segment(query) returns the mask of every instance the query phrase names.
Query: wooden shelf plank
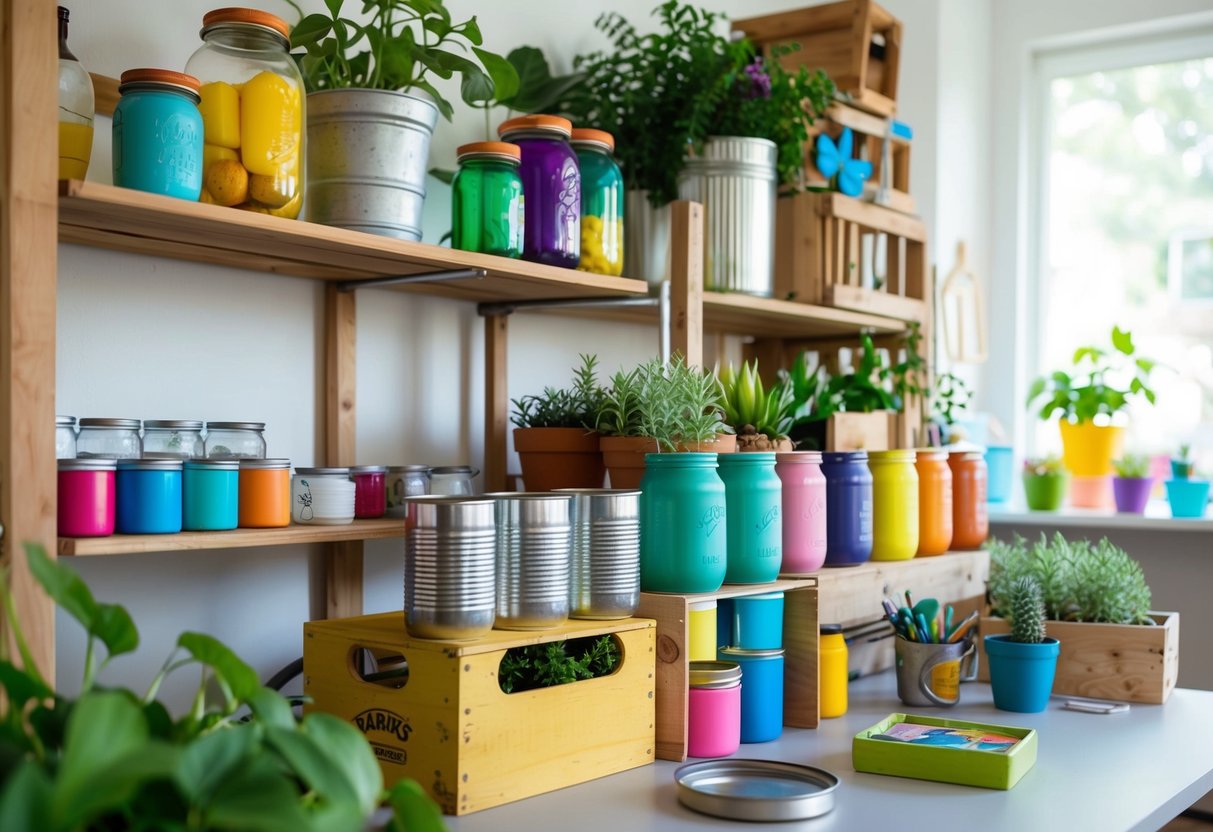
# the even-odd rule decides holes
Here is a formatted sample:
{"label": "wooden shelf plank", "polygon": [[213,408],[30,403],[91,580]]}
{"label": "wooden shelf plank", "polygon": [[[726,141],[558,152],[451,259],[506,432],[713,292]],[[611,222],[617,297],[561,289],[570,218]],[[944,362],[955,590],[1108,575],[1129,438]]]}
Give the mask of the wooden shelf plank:
{"label": "wooden shelf plank", "polygon": [[164,535],[116,535],[98,538],[59,538],[58,549],[59,556],[95,556],[197,550],[240,548],[398,538],[404,537],[405,527],[403,519],[386,518],[371,520],[355,520],[352,524],[331,526],[315,525],[296,525],[275,529],[241,529],[213,532],[186,532]]}
{"label": "wooden shelf plank", "polygon": [[59,183],[59,241],[306,278],[338,281],[477,267],[488,272],[487,278],[391,287],[469,301],[642,296],[648,293],[645,281],[612,277],[413,242],[166,197],[102,184],[72,180]]}

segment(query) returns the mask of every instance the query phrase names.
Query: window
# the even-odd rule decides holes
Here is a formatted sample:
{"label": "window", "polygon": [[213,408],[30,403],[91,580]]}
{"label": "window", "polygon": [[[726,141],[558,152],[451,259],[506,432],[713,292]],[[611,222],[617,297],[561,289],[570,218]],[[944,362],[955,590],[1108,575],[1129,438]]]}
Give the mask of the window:
{"label": "window", "polygon": [[[1069,366],[1075,348],[1088,343],[1106,344],[1113,323],[1132,330],[1139,353],[1167,365],[1152,377],[1159,401],[1153,409],[1142,401],[1131,409],[1127,451],[1163,454],[1173,452],[1180,442],[1192,441],[1206,466],[1213,465],[1213,31],[1175,38],[1048,54],[1038,59],[1040,135],[1038,213],[1035,223],[1034,335],[1029,357],[1033,375]],[[1058,448],[1053,426],[1036,422],[1034,447],[1038,452]]]}

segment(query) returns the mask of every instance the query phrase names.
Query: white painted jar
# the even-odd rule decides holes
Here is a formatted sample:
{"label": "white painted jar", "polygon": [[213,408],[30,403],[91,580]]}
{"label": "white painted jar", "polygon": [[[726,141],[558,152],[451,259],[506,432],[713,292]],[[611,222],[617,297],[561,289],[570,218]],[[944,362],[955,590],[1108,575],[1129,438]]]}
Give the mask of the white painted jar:
{"label": "white painted jar", "polygon": [[351,523],[354,518],[356,485],[350,478],[350,468],[297,468],[292,479],[291,514],[293,523],[312,525],[342,525]]}

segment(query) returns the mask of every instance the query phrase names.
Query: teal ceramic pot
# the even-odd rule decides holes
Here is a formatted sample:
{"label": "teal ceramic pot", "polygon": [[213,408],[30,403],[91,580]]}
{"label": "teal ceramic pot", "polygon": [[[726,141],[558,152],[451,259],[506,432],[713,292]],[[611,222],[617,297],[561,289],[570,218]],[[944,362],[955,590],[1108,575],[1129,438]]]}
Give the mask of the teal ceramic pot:
{"label": "teal ceramic pot", "polygon": [[646,471],[641,482],[640,519],[640,554],[641,590],[653,592],[688,593],[713,592],[720,588],[726,573],[726,515],[725,486],[717,472],[717,455],[713,453],[645,454]]}
{"label": "teal ceramic pot", "polygon": [[1210,484],[1209,480],[1173,479],[1165,483],[1167,495],[1173,518],[1199,518],[1204,516],[1210,492]]}
{"label": "teal ceramic pot", "polygon": [[782,483],[775,471],[775,454],[759,452],[722,454],[719,459],[719,474],[725,485],[727,517],[727,566],[725,582],[733,584],[768,583],[778,578],[782,561]]}
{"label": "teal ceramic pot", "polygon": [[985,647],[990,675],[990,680],[995,706],[1002,710],[1025,713],[1041,712],[1046,708],[1052,689],[1060,647],[1057,639],[1047,637],[1039,644],[1012,642],[1009,635],[990,635],[985,637]]}

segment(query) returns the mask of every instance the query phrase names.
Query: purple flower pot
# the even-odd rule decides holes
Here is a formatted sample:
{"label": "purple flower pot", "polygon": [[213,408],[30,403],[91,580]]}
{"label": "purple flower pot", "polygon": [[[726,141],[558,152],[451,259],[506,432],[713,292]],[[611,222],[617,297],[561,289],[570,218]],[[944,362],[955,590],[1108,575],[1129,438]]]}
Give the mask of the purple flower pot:
{"label": "purple flower pot", "polygon": [[1114,477],[1113,482],[1113,492],[1116,506],[1118,513],[1126,513],[1143,514],[1147,505],[1154,481],[1152,477],[1140,478],[1128,478]]}

